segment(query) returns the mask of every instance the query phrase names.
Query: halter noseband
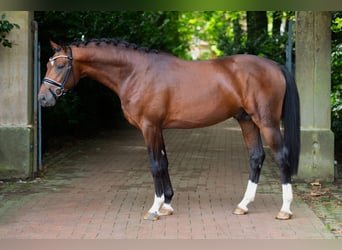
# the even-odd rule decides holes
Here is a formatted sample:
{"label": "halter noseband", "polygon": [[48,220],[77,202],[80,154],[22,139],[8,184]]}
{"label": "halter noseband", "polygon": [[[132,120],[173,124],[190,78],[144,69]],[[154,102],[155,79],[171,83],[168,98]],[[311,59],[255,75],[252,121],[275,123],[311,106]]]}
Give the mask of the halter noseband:
{"label": "halter noseband", "polygon": [[54,65],[54,61],[59,58],[66,58],[69,60],[67,69],[66,74],[62,83],[56,81],[49,78],[43,78],[43,83],[52,85],[56,87],[53,91],[49,88],[48,88],[50,92],[51,92],[55,99],[60,96],[66,93],[64,87],[69,77],[70,73],[72,69],[72,59],[73,59],[72,55],[72,51],[70,46],[68,46],[70,53],[70,55],[69,56],[63,55],[59,55],[48,59],[52,66]]}

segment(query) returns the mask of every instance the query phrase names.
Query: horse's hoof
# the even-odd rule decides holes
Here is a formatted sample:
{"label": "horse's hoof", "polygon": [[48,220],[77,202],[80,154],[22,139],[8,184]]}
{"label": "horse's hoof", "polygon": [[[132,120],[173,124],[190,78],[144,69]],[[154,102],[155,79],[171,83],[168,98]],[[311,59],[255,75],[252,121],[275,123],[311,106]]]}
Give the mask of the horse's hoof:
{"label": "horse's hoof", "polygon": [[148,212],[148,214],[147,212],[144,216],[144,220],[147,220],[154,221],[158,220],[160,216],[159,215],[157,212],[153,213]]}
{"label": "horse's hoof", "polygon": [[287,212],[286,212],[281,211],[277,214],[276,219],[281,220],[288,220],[292,218],[292,214],[291,214]]}
{"label": "horse's hoof", "polygon": [[244,215],[248,213],[248,211],[240,208],[238,206],[233,212],[233,214],[238,215]]}
{"label": "horse's hoof", "polygon": [[162,216],[168,216],[173,214],[173,210],[168,209],[164,208],[161,208],[159,211],[159,215]]}

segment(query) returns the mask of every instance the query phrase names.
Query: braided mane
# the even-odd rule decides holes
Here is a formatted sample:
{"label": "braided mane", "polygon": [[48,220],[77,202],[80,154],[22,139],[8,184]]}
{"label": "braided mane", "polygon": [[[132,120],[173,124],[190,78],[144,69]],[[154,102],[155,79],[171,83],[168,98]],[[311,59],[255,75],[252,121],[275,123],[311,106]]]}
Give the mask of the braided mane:
{"label": "braided mane", "polygon": [[85,41],[74,42],[69,45],[72,45],[77,47],[82,46],[86,46],[90,44],[95,44],[96,46],[100,46],[104,44],[109,45],[131,49],[143,52],[150,53],[159,53],[159,51],[154,49],[152,49],[145,47],[140,47],[133,43],[130,43],[126,41],[112,38],[103,38],[99,39],[93,39]]}

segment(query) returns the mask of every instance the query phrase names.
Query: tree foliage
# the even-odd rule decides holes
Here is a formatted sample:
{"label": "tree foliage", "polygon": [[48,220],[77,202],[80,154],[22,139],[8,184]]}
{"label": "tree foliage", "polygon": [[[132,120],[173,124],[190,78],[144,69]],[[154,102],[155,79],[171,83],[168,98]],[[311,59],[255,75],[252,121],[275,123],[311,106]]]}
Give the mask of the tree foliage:
{"label": "tree foliage", "polygon": [[342,84],[342,12],[334,12],[332,16],[332,23],[331,27],[332,31],[332,59],[331,82],[331,109],[332,125],[332,129],[335,134],[335,141],[337,145],[342,146]]}
{"label": "tree foliage", "polygon": [[285,65],[286,58],[285,55],[287,36],[288,21],[294,18],[294,12],[272,11],[254,11],[252,12],[234,12],[228,16],[226,21],[219,33],[219,48],[226,54],[230,54],[247,53],[269,58]]}
{"label": "tree foliage", "polygon": [[0,43],[3,47],[7,47],[11,48],[13,44],[13,43],[6,38],[9,33],[14,29],[19,29],[20,27],[18,24],[12,23],[7,20],[5,14],[2,14],[0,20]]}
{"label": "tree foliage", "polygon": [[208,53],[201,55],[200,59],[205,59],[214,56],[228,55],[248,53],[254,54],[272,59],[280,63],[285,63],[285,50],[287,38],[287,28],[289,20],[294,19],[294,12],[286,11],[252,11],[248,12],[244,11],[198,11],[194,12],[184,12],[180,15],[181,19],[181,26],[178,30],[187,36],[187,41],[194,42],[194,37],[208,43]]}

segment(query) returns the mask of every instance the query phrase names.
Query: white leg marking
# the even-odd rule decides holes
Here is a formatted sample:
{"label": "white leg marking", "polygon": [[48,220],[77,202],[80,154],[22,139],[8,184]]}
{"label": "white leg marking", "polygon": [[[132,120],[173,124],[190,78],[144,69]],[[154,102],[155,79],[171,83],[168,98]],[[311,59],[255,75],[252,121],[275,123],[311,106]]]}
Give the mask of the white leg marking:
{"label": "white leg marking", "polygon": [[247,205],[251,202],[253,202],[255,197],[258,184],[254,183],[250,180],[249,179],[246,191],[242,200],[238,205],[238,207],[246,211],[248,211]]}
{"label": "white leg marking", "polygon": [[163,193],[163,195],[161,197],[157,197],[157,195],[155,195],[154,200],[154,202],[152,206],[149,211],[151,213],[155,213],[159,214],[159,211],[161,207],[164,203],[165,198]]}
{"label": "white leg marking", "polygon": [[283,202],[282,207],[280,211],[288,213],[292,215],[292,213],[290,209],[290,206],[293,199],[292,185],[290,184],[283,184],[282,186],[283,198]]}

